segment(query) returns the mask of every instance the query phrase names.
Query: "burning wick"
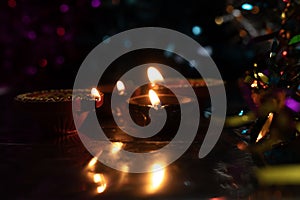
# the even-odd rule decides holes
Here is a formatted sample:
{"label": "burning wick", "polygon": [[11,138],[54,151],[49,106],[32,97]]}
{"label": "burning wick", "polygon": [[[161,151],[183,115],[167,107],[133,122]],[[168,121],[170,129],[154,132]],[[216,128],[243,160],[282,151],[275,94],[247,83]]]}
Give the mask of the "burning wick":
{"label": "burning wick", "polygon": [[92,88],[91,91],[91,95],[95,100],[96,104],[96,108],[99,108],[102,104],[102,100],[101,96],[99,92],[96,88]]}
{"label": "burning wick", "polygon": [[155,92],[154,90],[150,89],[149,92],[149,98],[153,108],[156,110],[159,110],[157,109],[161,108],[161,104],[160,100],[158,96]]}

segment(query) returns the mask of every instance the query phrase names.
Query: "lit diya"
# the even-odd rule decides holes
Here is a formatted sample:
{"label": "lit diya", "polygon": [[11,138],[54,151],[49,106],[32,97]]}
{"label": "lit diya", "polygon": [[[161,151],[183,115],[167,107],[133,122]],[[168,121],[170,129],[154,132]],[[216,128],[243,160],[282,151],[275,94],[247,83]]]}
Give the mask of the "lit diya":
{"label": "lit diya", "polygon": [[73,102],[74,117],[76,117],[76,120],[83,122],[91,110],[90,108],[99,108],[103,103],[103,94],[98,92],[94,87],[92,90],[86,89],[79,89],[75,90],[69,89],[51,90],[39,91],[17,95],[15,99],[17,106],[22,110],[27,112],[33,116],[37,121],[41,127],[46,133],[55,134],[69,134],[76,133],[76,128],[74,124],[74,121],[72,109],[72,104]]}
{"label": "lit diya", "polygon": [[188,109],[189,103],[193,100],[187,97],[181,96],[176,96],[172,93],[161,94],[157,94],[153,89],[150,89],[147,95],[140,95],[132,96],[129,100],[129,110],[132,120],[137,124],[141,126],[146,126],[151,123],[151,114],[150,109],[153,109],[152,113],[161,113],[160,110],[165,109],[167,115],[165,124],[158,134],[155,136],[163,140],[171,140],[176,133],[180,124],[181,118],[181,110],[184,105],[184,109]]}

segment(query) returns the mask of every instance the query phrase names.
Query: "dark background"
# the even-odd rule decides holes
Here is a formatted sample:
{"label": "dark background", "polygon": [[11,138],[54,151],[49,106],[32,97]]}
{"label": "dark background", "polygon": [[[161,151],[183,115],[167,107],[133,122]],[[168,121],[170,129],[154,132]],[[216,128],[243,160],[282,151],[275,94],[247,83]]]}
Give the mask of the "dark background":
{"label": "dark background", "polygon": [[[17,94],[38,90],[64,88],[72,88],[77,71],[84,59],[93,48],[105,39],[123,31],[134,28],[148,26],[155,26],[168,28],[179,31],[191,37],[197,41],[210,52],[224,79],[228,82],[234,82],[243,75],[245,70],[251,67],[254,60],[260,56],[265,54],[270,47],[270,41],[259,39],[262,35],[276,33],[280,28],[280,14],[283,8],[283,1],[247,1],[255,6],[258,12],[243,10],[241,7],[246,1],[220,0],[199,1],[195,0],[176,1],[166,0],[77,0],[49,1],[27,0],[6,0],[0,2],[0,85],[1,115],[0,124],[1,130],[8,130],[14,126],[15,117],[12,111],[13,99]],[[200,34],[194,34],[193,29],[196,25],[202,29]],[[219,17],[223,17],[224,23],[218,24],[214,21]],[[241,13],[234,16],[235,10]],[[147,59],[139,59],[147,63]]]}
{"label": "dark background", "polygon": [[[233,19],[221,25],[215,24],[215,18],[227,14],[228,4],[239,10],[244,1],[231,1],[217,0],[203,1],[189,0],[176,2],[169,0],[164,1],[154,0],[150,1],[142,0],[109,0],[45,1],[23,0],[17,1],[9,0],[1,2],[0,9],[0,31],[0,48],[1,84],[7,84],[11,86],[15,84],[28,84],[28,88],[33,89],[37,87],[71,87],[78,68],[88,53],[98,44],[108,37],[123,31],[134,28],[148,26],[155,26],[173,29],[188,35],[197,41],[203,46],[212,49],[212,56],[223,75],[225,79],[234,79],[240,76],[254,57],[256,53],[249,41],[254,37],[247,32],[240,19]],[[280,4],[275,1],[253,1],[253,5],[257,5],[261,11],[256,14],[246,11],[242,11],[242,18],[248,22],[257,32],[256,36],[262,35],[268,32],[277,31],[279,23],[276,8]],[[191,29],[195,26],[200,26],[202,31],[200,35],[194,35]],[[55,79],[59,80],[59,84],[51,82]]]}

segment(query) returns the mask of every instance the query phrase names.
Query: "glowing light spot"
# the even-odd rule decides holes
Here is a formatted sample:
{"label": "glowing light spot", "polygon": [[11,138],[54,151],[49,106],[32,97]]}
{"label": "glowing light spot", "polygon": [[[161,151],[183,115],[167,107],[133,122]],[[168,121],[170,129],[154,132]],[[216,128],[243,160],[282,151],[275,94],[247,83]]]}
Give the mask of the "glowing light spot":
{"label": "glowing light spot", "polygon": [[94,8],[96,8],[100,6],[101,5],[101,1],[99,0],[92,0],[91,2],[91,6]]}
{"label": "glowing light spot", "polygon": [[118,153],[122,148],[123,147],[123,143],[121,142],[113,142],[112,144],[111,153],[114,154]]}
{"label": "glowing light spot", "polygon": [[258,6],[254,6],[251,12],[253,13],[251,14],[257,14],[261,11],[260,10]]}
{"label": "glowing light spot", "polygon": [[69,11],[69,6],[67,4],[64,4],[60,5],[60,11],[63,13],[65,13]]}
{"label": "glowing light spot", "polygon": [[241,8],[245,10],[248,10],[249,11],[253,9],[253,5],[252,5],[248,3],[243,3],[245,4],[242,4]]}
{"label": "glowing light spot", "polygon": [[97,162],[98,161],[97,157],[93,157],[90,161],[88,165],[89,167],[93,167]]}
{"label": "glowing light spot", "polygon": [[234,9],[232,13],[233,16],[236,17],[242,16],[241,15],[241,11],[237,9]]}
{"label": "glowing light spot", "polygon": [[94,173],[93,179],[94,183],[96,183],[98,185],[96,190],[98,194],[99,193],[103,193],[105,190],[107,186],[107,182],[103,174],[102,173],[100,174],[101,173],[96,173],[95,175]]}
{"label": "glowing light spot", "polygon": [[153,108],[157,110],[159,107],[161,103],[159,98],[155,91],[151,89],[149,91],[149,95],[148,93],[150,101],[153,107]]}
{"label": "glowing light spot", "polygon": [[14,0],[8,0],[8,3],[7,3],[9,7],[14,8],[16,7],[16,1]]}
{"label": "glowing light spot", "polygon": [[100,181],[104,179],[103,174],[97,173],[95,173],[93,177],[94,183],[97,183],[102,182]]}
{"label": "glowing light spot", "polygon": [[98,101],[102,100],[101,99],[101,96],[99,92],[96,88],[92,88],[91,91],[91,96],[93,97]]}
{"label": "glowing light spot", "polygon": [[268,118],[262,128],[256,140],[256,143],[266,136],[269,131],[269,129],[271,125],[273,118],[274,113],[273,115],[273,113],[269,113]]}
{"label": "glowing light spot", "polygon": [[244,110],[241,110],[238,115],[238,116],[242,116],[244,114]]}
{"label": "glowing light spot", "polygon": [[194,26],[192,29],[193,34],[196,36],[200,35],[202,32],[202,28],[199,26]]}
{"label": "glowing light spot", "polygon": [[226,8],[226,12],[228,13],[232,13],[234,9],[235,8],[231,5],[227,5]]}
{"label": "glowing light spot", "polygon": [[147,70],[147,74],[149,81],[153,84],[157,83],[155,82],[160,82],[164,80],[164,79],[161,73],[154,67],[150,66]]}
{"label": "glowing light spot", "polygon": [[29,31],[27,34],[28,39],[32,40],[36,39],[36,33],[33,31]]}
{"label": "glowing light spot", "polygon": [[256,81],[255,79],[251,85],[252,88],[256,88],[258,86],[257,79]]}
{"label": "glowing light spot", "polygon": [[288,52],[286,50],[282,52],[282,56],[287,56]]}
{"label": "glowing light spot", "polygon": [[160,187],[163,182],[165,178],[165,170],[166,169],[162,168],[162,165],[157,163],[152,166],[152,171],[150,179],[150,183],[151,183],[149,188],[149,192],[152,192],[156,190]]}
{"label": "glowing light spot", "polygon": [[270,52],[270,56],[269,54],[270,58],[271,58],[275,56],[277,54],[274,52]]}
{"label": "glowing light spot", "polygon": [[103,193],[104,192],[106,188],[106,184],[104,184],[102,185],[97,187],[97,193]]}
{"label": "glowing light spot", "polygon": [[224,20],[223,17],[217,17],[215,18],[215,22],[218,26],[219,25],[223,24]]}
{"label": "glowing light spot", "polygon": [[118,92],[119,92],[119,95],[123,95],[125,92],[125,86],[123,82],[121,81],[117,81],[117,84],[116,84]]}
{"label": "glowing light spot", "polygon": [[39,66],[42,67],[46,67],[48,63],[47,59],[44,58],[39,61]]}
{"label": "glowing light spot", "polygon": [[213,52],[213,48],[210,46],[206,46],[202,48],[198,48],[197,52],[199,55],[206,56],[206,57],[211,56]]}
{"label": "glowing light spot", "polygon": [[123,171],[121,172],[125,172],[128,173],[129,171],[129,166],[127,165],[123,165],[121,170]]}
{"label": "glowing light spot", "polygon": [[57,35],[61,36],[65,35],[65,29],[62,27],[58,27],[56,30]]}
{"label": "glowing light spot", "polygon": [[243,29],[239,31],[239,35],[242,39],[243,38],[247,36],[247,31],[246,31]]}

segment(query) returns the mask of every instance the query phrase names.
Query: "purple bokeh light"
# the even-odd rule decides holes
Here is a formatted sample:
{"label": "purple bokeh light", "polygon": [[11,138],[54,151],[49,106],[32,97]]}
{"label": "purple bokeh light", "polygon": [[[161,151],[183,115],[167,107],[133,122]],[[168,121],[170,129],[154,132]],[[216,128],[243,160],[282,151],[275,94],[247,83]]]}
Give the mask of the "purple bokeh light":
{"label": "purple bokeh light", "polygon": [[60,11],[63,13],[65,13],[69,11],[69,6],[66,4],[62,4],[60,7]]}
{"label": "purple bokeh light", "polygon": [[99,0],[92,0],[91,2],[91,6],[95,8],[99,7],[101,5],[101,1]]}
{"label": "purple bokeh light", "polygon": [[299,102],[294,99],[290,97],[288,97],[285,102],[285,105],[292,110],[296,112],[299,112],[300,110],[300,102]]}
{"label": "purple bokeh light", "polygon": [[27,34],[28,39],[32,40],[36,39],[36,33],[33,31],[29,31]]}

